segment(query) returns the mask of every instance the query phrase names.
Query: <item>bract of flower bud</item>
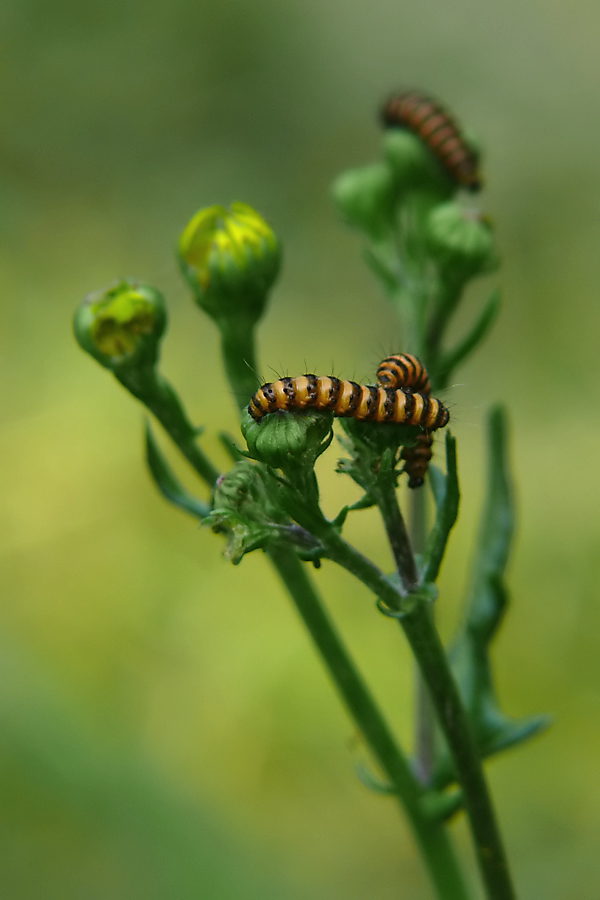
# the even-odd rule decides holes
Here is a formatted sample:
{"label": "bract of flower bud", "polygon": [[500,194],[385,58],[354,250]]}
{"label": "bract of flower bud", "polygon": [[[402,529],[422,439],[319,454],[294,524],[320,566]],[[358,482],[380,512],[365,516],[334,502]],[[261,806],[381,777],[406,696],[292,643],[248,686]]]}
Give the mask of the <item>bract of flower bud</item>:
{"label": "bract of flower bud", "polygon": [[278,412],[265,416],[260,422],[256,422],[247,411],[242,415],[241,428],[252,457],[276,468],[284,468],[298,463],[312,467],[320,454],[329,446],[333,433],[332,429],[333,417],[330,413],[311,410],[299,413]]}
{"label": "bract of flower bud", "polygon": [[346,171],[337,178],[332,188],[334,200],[344,219],[349,225],[366,232],[374,241],[388,233],[393,224],[396,198],[396,186],[394,173],[391,167],[384,161]]}
{"label": "bract of flower bud", "polygon": [[457,191],[457,186],[441,166],[439,162],[418,136],[405,129],[393,128],[384,132],[383,145],[384,156],[393,171],[398,195],[413,191],[423,191],[438,195],[440,200],[451,197]]}
{"label": "bract of flower bud", "polygon": [[269,476],[261,465],[248,461],[238,461],[229,472],[221,476],[215,486],[212,513],[204,520],[215,532],[225,534],[227,541],[224,555],[235,564],[239,563],[245,554],[253,550],[266,547],[269,543],[280,538],[280,531],[277,520],[278,516],[269,498],[265,480]]}
{"label": "bract of flower bud", "polygon": [[249,518],[266,519],[269,502],[264,480],[264,475],[259,465],[249,461],[243,460],[237,462],[230,471],[221,476],[215,485],[213,501],[214,508],[233,511]]}
{"label": "bract of flower bud", "polygon": [[113,370],[139,366],[155,365],[158,355],[160,340],[166,328],[167,320],[166,308],[163,296],[155,288],[130,280],[121,280],[109,287],[89,294],[83,299],[74,316],[74,332],[79,345],[104,366]]}
{"label": "bract of flower bud", "polygon": [[493,271],[498,264],[491,224],[479,211],[465,209],[452,201],[435,207],[429,214],[425,229],[425,239],[429,252],[436,262],[445,276],[463,281],[474,276]]}
{"label": "bract of flower bud", "polygon": [[200,210],[186,226],[179,243],[179,258],[183,273],[190,285],[201,308],[218,322],[243,316],[252,323],[258,320],[265,308],[268,293],[279,271],[281,259],[281,246],[274,232],[266,221],[249,205],[237,202],[232,204],[230,209],[217,205]]}

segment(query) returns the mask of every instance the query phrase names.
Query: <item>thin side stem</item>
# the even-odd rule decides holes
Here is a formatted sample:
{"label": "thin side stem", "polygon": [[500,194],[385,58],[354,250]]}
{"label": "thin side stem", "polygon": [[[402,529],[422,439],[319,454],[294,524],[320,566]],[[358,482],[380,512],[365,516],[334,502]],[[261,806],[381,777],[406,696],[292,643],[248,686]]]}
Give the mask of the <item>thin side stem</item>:
{"label": "thin side stem", "polygon": [[363,736],[374,757],[393,785],[404,809],[440,900],[468,900],[468,893],[448,835],[443,823],[426,815],[422,803],[425,793],[414,777],[409,765],[370,692],[352,661],[310,580],[304,566],[290,548],[280,546],[269,549],[268,555],[290,594],[301,617],[319,651],[324,664],[347,709]]}
{"label": "thin side stem", "polygon": [[192,466],[209,487],[213,486],[220,475],[219,471],[197,444],[198,429],[191,424],[174,389],[168,381],[153,368],[115,374],[118,380],[152,412]]}
{"label": "thin side stem", "polygon": [[221,336],[221,350],[227,378],[232,389],[237,407],[241,411],[249,402],[252,396],[259,386],[259,381],[254,341],[254,322],[228,319],[219,324]]}

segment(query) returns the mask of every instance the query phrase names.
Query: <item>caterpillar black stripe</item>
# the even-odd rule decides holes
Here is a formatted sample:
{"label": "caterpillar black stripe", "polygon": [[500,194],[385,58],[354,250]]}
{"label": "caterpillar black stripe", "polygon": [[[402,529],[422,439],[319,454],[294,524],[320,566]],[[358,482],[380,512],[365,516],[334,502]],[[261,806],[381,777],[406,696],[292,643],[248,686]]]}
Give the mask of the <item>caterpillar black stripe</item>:
{"label": "caterpillar black stripe", "polygon": [[468,190],[474,192],[480,189],[482,184],[478,168],[478,158],[466,142],[457,123],[436,101],[417,92],[405,92],[390,98],[382,109],[381,117],[385,127],[403,127],[415,133],[432,152],[452,179]]}
{"label": "caterpillar black stripe", "polygon": [[429,432],[445,426],[449,420],[449,412],[440,401],[425,394],[404,388],[392,389],[380,386],[367,386],[329,376],[318,376],[307,374],[263,384],[252,398],[248,408],[250,415],[258,422],[266,415],[280,410],[299,411],[310,408],[331,412],[338,417],[351,417],[361,421],[419,426]]}

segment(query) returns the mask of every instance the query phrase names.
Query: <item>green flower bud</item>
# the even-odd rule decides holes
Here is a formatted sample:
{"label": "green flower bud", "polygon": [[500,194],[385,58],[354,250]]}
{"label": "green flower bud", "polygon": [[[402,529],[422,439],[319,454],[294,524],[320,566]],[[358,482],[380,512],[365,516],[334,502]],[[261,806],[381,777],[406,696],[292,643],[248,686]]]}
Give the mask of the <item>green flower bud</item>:
{"label": "green flower bud", "polygon": [[154,366],[158,357],[159,345],[167,323],[166,307],[162,295],[152,287],[132,281],[122,280],[108,288],[88,294],[77,309],[74,319],[74,332],[79,345],[105,367],[114,370],[143,366]]}
{"label": "green flower bud", "polygon": [[423,191],[437,195],[441,199],[452,196],[457,189],[457,185],[445,171],[432,153],[418,136],[405,129],[393,128],[385,131],[383,141],[384,156],[393,171],[398,195],[411,191]]}
{"label": "green flower bud", "polygon": [[489,221],[477,211],[465,209],[454,203],[450,202],[438,206],[431,211],[426,222],[425,239],[429,252],[442,271],[445,277],[463,282],[472,277],[492,271],[498,266],[498,259],[495,249],[492,229]]}
{"label": "green flower bud", "polygon": [[329,413],[310,410],[302,413],[280,412],[264,417],[260,422],[256,422],[247,411],[242,415],[241,428],[252,457],[273,467],[285,469],[298,463],[312,467],[318,457],[329,445],[333,436],[333,416]]}
{"label": "green flower bud", "polygon": [[183,273],[194,291],[198,304],[218,323],[243,316],[252,323],[256,322],[264,311],[267,295],[277,276],[281,260],[281,248],[275,233],[263,218],[251,207],[243,203],[233,203],[230,210],[218,205],[202,209],[193,217],[182,234],[179,245],[179,258]]}
{"label": "green flower bud", "polygon": [[374,240],[384,237],[392,228],[397,193],[394,172],[386,162],[378,162],[344,172],[335,181],[332,189],[334,200],[344,219],[349,225],[364,231]]}

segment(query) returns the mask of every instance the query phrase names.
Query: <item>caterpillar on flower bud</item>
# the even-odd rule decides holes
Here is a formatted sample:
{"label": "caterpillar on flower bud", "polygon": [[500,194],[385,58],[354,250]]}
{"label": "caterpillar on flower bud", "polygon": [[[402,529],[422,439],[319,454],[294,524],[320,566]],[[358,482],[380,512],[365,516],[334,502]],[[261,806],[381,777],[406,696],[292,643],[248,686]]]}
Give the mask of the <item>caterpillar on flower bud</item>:
{"label": "caterpillar on flower bud", "polygon": [[248,408],[250,415],[258,422],[266,415],[280,410],[299,411],[310,408],[323,411],[331,411],[335,417],[350,417],[360,421],[418,426],[430,432],[443,427],[449,422],[449,411],[440,401],[423,392],[413,391],[403,387],[392,389],[382,386],[363,385],[329,376],[316,376],[311,373],[299,376],[283,378],[275,382],[263,384],[252,398]]}
{"label": "caterpillar on flower bud", "polygon": [[461,186],[472,192],[478,191],[481,187],[481,180],[478,169],[478,158],[466,141],[455,121],[445,109],[434,100],[417,92],[411,91],[394,96],[387,101],[381,112],[381,118],[385,127],[401,127],[413,132],[430,150],[450,177]]}

